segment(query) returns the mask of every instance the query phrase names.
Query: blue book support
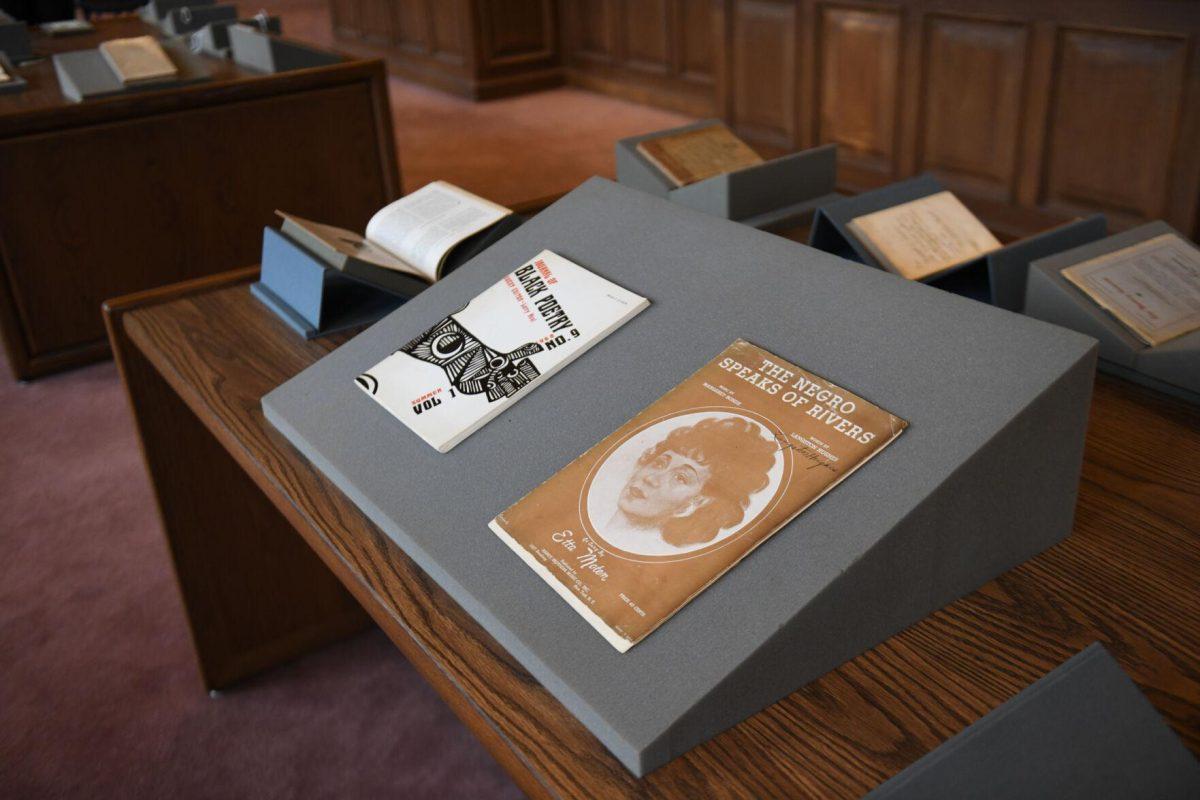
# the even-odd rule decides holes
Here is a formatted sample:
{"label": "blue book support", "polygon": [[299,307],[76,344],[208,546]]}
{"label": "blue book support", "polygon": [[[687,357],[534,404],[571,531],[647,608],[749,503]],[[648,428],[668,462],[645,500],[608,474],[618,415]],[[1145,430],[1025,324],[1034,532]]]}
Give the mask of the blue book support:
{"label": "blue book support", "polygon": [[287,324],[307,339],[374,322],[401,305],[404,300],[383,290],[368,285],[325,265],[320,259],[277,230],[267,226],[264,232],[260,280],[251,286],[251,292]]}

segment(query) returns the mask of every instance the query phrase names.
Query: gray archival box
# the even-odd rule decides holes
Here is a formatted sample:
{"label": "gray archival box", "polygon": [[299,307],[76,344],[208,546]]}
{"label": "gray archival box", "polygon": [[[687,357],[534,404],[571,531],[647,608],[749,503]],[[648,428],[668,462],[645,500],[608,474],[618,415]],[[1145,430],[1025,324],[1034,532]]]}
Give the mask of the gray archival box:
{"label": "gray archival box", "polygon": [[1165,222],[1156,221],[1058,254],[1034,261],[1028,272],[1024,311],[1027,315],[1076,330],[1099,340],[1099,366],[1101,370],[1173,395],[1200,405],[1200,329],[1152,347],[1148,346],[1061,275],[1062,271],[1071,266],[1167,233],[1174,233],[1186,239]]}
{"label": "gray archival box", "polygon": [[636,149],[642,140],[703,128],[721,120],[707,119],[692,124],[618,140],[615,146],[615,165],[618,182],[693,209],[762,229],[776,229],[807,221],[818,207],[841,198],[836,192],[836,145],[830,144],[783,156],[677,188],[647,159]]}
{"label": "gray archival box", "polygon": [[[799,244],[593,177],[500,242],[262,399],[266,417],[354,501],[630,769],[640,776],[695,746],[1067,536],[1072,523],[1095,360],[1094,339],[847,262]],[[780,531],[635,648],[620,655],[486,528],[487,522],[741,337],[830,380],[908,420],[911,426],[894,444]],[[545,248],[650,299],[650,307],[447,454],[431,449],[356,386],[354,378]]]}
{"label": "gray archival box", "polygon": [[1200,765],[1103,646],[1096,642],[871,792],[864,800],[939,800],[946,797],[979,800],[1089,800],[1096,798],[1120,798],[1124,800],[1194,800],[1200,796]]}

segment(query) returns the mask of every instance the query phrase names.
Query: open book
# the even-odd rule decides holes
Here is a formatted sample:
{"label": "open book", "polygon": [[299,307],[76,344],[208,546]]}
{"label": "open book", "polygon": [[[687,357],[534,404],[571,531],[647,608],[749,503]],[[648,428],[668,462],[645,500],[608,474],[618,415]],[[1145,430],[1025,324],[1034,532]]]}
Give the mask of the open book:
{"label": "open book", "polygon": [[848,231],[887,269],[911,280],[923,280],[949,270],[1003,246],[972,213],[948,190],[855,218],[847,226]]}
{"label": "open book", "polygon": [[452,251],[466,240],[512,214],[511,210],[442,181],[436,181],[380,209],[367,223],[365,236],[340,228],[303,219],[280,211],[275,212],[283,218],[282,232],[335,268],[359,278],[405,294],[413,294],[438,280]]}

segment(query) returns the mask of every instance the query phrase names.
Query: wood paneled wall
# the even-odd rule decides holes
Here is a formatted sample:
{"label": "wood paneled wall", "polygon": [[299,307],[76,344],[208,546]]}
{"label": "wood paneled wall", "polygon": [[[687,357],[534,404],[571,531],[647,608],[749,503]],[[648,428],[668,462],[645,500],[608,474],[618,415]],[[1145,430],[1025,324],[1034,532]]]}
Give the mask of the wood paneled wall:
{"label": "wood paneled wall", "polygon": [[1161,217],[1194,238],[1200,231],[1200,3],[1188,0],[893,0],[889,2],[822,2],[818,0],[560,0],[564,57],[568,79],[574,83],[693,114],[723,116],[747,140],[768,154],[835,142],[839,145],[841,188],[857,192],[928,170],[961,196],[1001,234],[1022,236],[1073,216],[1102,211],[1117,229]]}
{"label": "wood paneled wall", "polygon": [[562,83],[558,29],[554,0],[329,0],[338,47],[359,54],[385,57],[392,72],[470,98],[487,99],[555,85]]}
{"label": "wood paneled wall", "polygon": [[566,72],[570,83],[697,116],[710,116],[716,112],[715,65],[719,43],[712,0],[560,0]]}

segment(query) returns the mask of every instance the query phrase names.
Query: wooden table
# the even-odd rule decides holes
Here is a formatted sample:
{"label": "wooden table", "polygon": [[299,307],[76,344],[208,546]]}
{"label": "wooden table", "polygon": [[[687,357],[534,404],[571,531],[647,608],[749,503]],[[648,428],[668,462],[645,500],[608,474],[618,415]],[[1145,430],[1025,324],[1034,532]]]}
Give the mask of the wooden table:
{"label": "wooden table", "polygon": [[[383,62],[350,60],[330,66],[267,76],[210,58],[214,79],[203,84],[78,103],[69,102],[61,93],[50,58],[17,69],[30,85],[23,93],[0,95],[0,328],[14,373],[23,379],[101,358],[109,353],[99,306],[110,297],[229,269],[259,260],[262,226],[272,223],[275,208],[361,231],[371,214],[401,193]],[[92,34],[60,38],[32,37],[38,54],[93,48],[103,40],[158,32],[138,19],[99,20]]]}
{"label": "wooden table", "polygon": [[205,684],[217,689],[365,625],[364,608],[527,792],[533,797],[857,797],[892,775],[1090,643],[1101,640],[1195,753],[1200,749],[1200,410],[1109,377],[1097,379],[1074,534],[1069,539],[640,780],[633,778],[583,727],[263,418],[259,398],[349,338],[345,335],[303,342],[247,292],[254,268],[118,299],[105,305],[110,334],[132,404],[176,566]]}

